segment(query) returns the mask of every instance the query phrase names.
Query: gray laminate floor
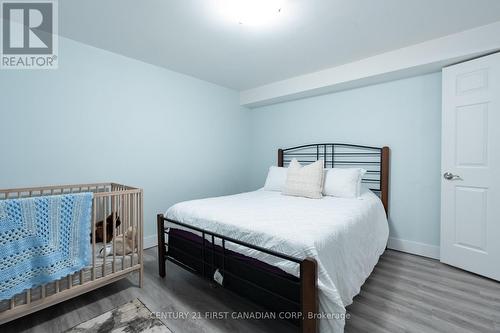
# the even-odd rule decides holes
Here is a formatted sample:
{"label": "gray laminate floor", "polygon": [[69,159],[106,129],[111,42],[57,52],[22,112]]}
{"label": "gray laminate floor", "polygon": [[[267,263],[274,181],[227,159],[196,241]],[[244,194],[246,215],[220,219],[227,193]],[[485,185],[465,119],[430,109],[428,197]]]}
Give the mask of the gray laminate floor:
{"label": "gray laminate floor", "polygon": [[[347,308],[351,318],[347,321],[346,332],[500,332],[500,283],[489,280],[442,264],[438,261],[388,250],[383,256],[352,305]],[[133,279],[120,281],[95,291],[1,326],[0,332],[22,332],[51,333],[63,331],[138,297],[152,311],[170,312],[175,311],[201,312],[222,311],[262,311],[258,307],[222,289],[212,288],[204,281],[170,263],[167,264],[167,276],[165,280],[158,278],[156,262],[156,249],[146,250],[145,275],[146,279],[144,289],[137,288]],[[206,332],[297,332],[293,326],[278,321],[197,319],[188,320],[163,318],[164,323],[175,333]]]}

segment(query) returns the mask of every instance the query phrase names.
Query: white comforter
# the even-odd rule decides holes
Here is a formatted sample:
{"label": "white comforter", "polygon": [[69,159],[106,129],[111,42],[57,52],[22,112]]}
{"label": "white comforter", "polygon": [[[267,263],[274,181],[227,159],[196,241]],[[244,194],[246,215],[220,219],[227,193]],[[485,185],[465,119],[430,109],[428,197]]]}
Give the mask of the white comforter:
{"label": "white comforter", "polygon": [[[319,321],[320,332],[343,332],[345,308],[359,292],[362,285],[371,272],[385,248],[388,238],[388,224],[383,206],[379,198],[369,190],[365,190],[359,199],[345,199],[330,197],[319,199],[310,199],[283,195],[279,192],[259,190],[251,192],[228,196],[181,202],[171,207],[166,213],[167,218],[235,238],[248,243],[260,246],[299,258],[312,257],[318,261],[319,313],[333,316],[337,319],[323,319]],[[228,246],[230,249],[278,267],[291,274],[299,275],[298,265],[285,260],[233,244]]]}

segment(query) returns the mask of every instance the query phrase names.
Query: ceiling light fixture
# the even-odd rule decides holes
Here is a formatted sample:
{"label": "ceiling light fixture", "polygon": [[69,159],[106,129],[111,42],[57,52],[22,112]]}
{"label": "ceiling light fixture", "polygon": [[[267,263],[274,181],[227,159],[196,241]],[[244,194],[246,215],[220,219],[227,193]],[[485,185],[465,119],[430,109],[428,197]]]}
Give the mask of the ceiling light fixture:
{"label": "ceiling light fixture", "polygon": [[279,17],[283,9],[284,0],[218,0],[217,3],[218,10],[225,19],[246,26],[267,26],[273,24]]}

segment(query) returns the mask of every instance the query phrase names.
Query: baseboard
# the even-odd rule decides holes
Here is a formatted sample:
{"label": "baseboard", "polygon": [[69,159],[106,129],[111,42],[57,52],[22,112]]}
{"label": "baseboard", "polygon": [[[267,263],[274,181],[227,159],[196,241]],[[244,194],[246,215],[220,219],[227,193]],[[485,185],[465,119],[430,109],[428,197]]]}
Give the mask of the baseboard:
{"label": "baseboard", "polygon": [[388,244],[388,248],[408,253],[418,255],[435,259],[440,259],[440,247],[438,246],[412,241],[402,239],[394,238],[389,238]]}
{"label": "baseboard", "polygon": [[157,236],[155,233],[154,235],[144,236],[143,247],[145,249],[157,246],[158,241],[157,240]]}

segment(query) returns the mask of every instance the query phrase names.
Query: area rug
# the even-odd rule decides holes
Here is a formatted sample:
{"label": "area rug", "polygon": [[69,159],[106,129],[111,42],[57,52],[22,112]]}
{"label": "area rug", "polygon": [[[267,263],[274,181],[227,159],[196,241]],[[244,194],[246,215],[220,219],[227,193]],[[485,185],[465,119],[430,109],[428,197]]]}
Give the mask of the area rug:
{"label": "area rug", "polygon": [[80,324],[66,331],[68,333],[79,333],[83,332],[88,333],[117,333],[121,332],[125,333],[173,333],[158,319],[152,313],[138,298],[121,306]]}

